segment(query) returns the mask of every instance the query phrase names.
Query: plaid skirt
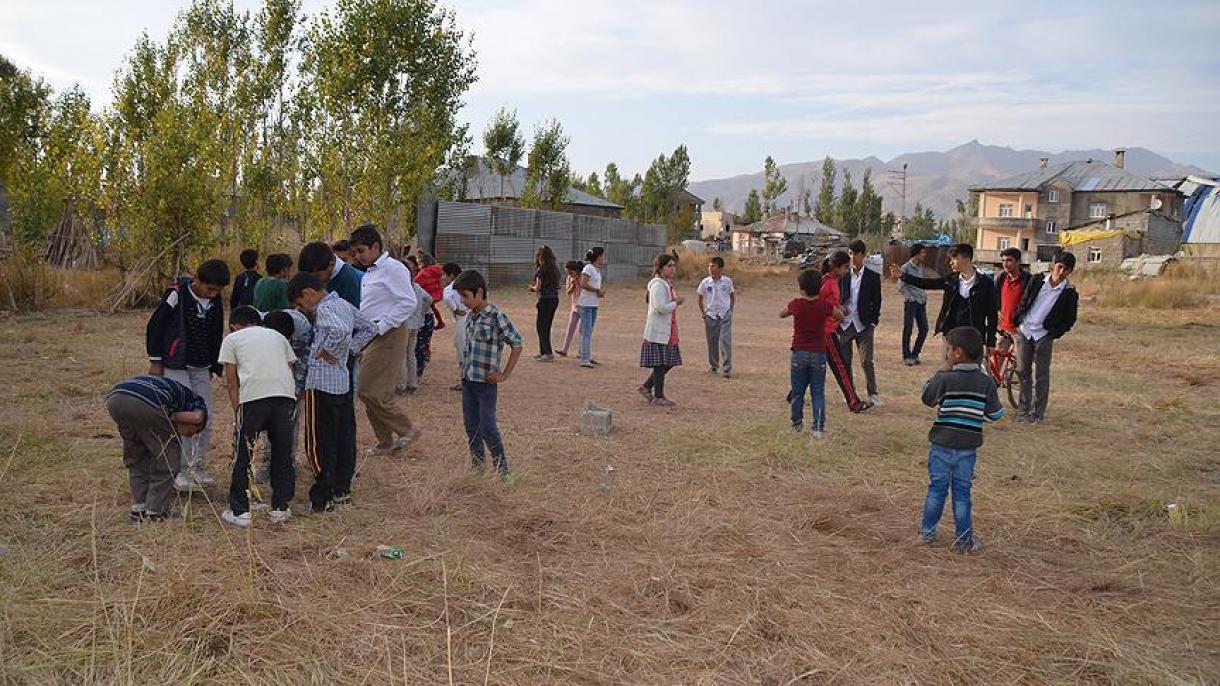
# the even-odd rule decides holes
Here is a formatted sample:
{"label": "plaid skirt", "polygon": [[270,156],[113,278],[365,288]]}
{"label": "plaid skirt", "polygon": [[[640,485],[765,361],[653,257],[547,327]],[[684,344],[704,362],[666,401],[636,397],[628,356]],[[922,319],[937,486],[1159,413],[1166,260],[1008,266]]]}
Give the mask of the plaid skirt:
{"label": "plaid skirt", "polygon": [[641,350],[640,366],[645,368],[662,367],[675,367],[683,365],[679,346],[644,341]]}

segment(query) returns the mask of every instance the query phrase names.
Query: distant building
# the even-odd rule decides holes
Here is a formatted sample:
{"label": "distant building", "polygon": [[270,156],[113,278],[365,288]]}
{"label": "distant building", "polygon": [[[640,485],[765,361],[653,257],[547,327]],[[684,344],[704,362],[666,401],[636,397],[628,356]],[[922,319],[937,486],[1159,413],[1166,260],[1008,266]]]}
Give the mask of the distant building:
{"label": "distant building", "polygon": [[1190,176],[1177,182],[1174,187],[1186,196],[1182,215],[1183,227],[1182,250],[1192,256],[1220,258],[1220,180],[1197,176]]}
{"label": "distant building", "polygon": [[783,256],[785,244],[791,240],[801,241],[807,245],[840,244],[845,240],[845,234],[808,216],[802,216],[794,212],[783,211],[753,224],[735,227],[731,232],[731,244],[734,252],[743,255],[762,256],[777,259]]}
{"label": "distant building", "polygon": [[1125,259],[1142,255],[1171,255],[1177,252],[1181,243],[1182,231],[1180,221],[1158,210],[1144,209],[1101,219],[1096,219],[1060,232],[1059,239],[1062,247],[1076,255],[1078,268],[1100,268],[1117,269]]}
{"label": "distant building", "polygon": [[986,263],[998,263],[1000,251],[1010,247],[1021,248],[1026,260],[1049,261],[1060,246],[1059,235],[1061,231],[1147,210],[1154,210],[1173,221],[1180,221],[1182,195],[1170,186],[1132,173],[1124,169],[1125,150],[1116,150],[1113,163],[1088,160],[1048,166],[1046,157],[1038,170],[986,184],[969,187],[970,192],[977,196],[979,210],[975,260]]}
{"label": "distant building", "polygon": [[740,222],[737,216],[727,211],[716,210],[708,211],[701,211],[699,238],[706,241],[715,240],[728,240],[736,227],[740,226]]}
{"label": "distant building", "polygon": [[[465,201],[489,205],[519,207],[522,192],[526,185],[526,168],[518,166],[511,173],[501,178],[485,159],[479,158],[469,167]],[[566,202],[554,209],[566,213],[613,218],[621,218],[623,207],[605,199],[571,187]]]}

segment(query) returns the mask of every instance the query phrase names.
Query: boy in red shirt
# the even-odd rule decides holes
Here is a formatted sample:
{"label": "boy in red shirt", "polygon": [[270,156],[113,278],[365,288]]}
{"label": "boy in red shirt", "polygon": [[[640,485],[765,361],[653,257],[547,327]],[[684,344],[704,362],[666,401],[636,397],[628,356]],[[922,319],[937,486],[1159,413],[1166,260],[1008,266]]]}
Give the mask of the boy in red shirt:
{"label": "boy in red shirt", "polygon": [[995,288],[1000,301],[998,329],[1001,333],[997,347],[997,351],[1005,351],[1013,345],[1013,335],[1017,333],[1018,325],[1013,321],[1030,277],[1029,273],[1021,269],[1021,251],[1016,248],[1007,248],[1001,252],[1002,271],[995,278]]}
{"label": "boy in red shirt", "polygon": [[810,391],[812,407],[812,434],[814,438],[822,438],[825,434],[825,400],[824,396],[827,342],[826,329],[828,325],[833,326],[832,307],[819,293],[820,286],[818,274],[812,270],[802,270],[796,278],[801,295],[789,302],[779,314],[781,318],[793,317],[793,334],[791,346],[791,388],[790,393],[792,430],[799,433],[803,427],[803,416],[806,388]]}
{"label": "boy in red shirt", "polygon": [[853,412],[864,412],[873,406],[870,401],[861,399],[856,393],[840,340],[838,336],[839,322],[846,314],[841,302],[840,279],[850,270],[850,256],[845,250],[835,251],[824,266],[818,298],[823,301],[831,308],[832,316],[827,318],[824,329],[825,345],[827,360],[832,373],[843,394],[849,409]]}

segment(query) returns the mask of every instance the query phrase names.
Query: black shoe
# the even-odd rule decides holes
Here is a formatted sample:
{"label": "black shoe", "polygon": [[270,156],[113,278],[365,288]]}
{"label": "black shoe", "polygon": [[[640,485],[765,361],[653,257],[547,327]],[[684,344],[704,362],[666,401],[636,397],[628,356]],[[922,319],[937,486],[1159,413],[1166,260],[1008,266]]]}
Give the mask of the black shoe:
{"label": "black shoe", "polygon": [[333,505],[339,506],[342,505],[351,505],[353,501],[350,493],[345,493],[340,495],[335,495],[332,500]]}
{"label": "black shoe", "polygon": [[335,501],[327,501],[327,502],[321,506],[314,504],[311,507],[312,512],[316,514],[333,512],[335,508]]}

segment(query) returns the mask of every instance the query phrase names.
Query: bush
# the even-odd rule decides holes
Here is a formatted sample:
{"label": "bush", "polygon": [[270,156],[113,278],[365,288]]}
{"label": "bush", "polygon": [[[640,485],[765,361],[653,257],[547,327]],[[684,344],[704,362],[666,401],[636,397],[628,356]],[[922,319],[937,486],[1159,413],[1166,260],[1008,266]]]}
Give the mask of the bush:
{"label": "bush", "polygon": [[52,300],[62,289],[62,280],[57,270],[47,265],[34,251],[25,249],[0,263],[0,306],[14,311],[37,311],[48,307]]}

